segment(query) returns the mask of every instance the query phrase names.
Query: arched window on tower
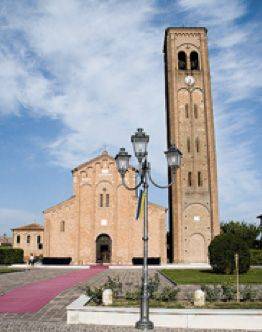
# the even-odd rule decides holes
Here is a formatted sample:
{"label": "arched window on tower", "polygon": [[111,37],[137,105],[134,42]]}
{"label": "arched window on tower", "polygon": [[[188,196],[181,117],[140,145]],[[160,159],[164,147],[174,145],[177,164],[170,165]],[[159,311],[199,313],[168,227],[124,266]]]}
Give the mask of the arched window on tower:
{"label": "arched window on tower", "polygon": [[187,150],[189,153],[191,149],[190,148],[190,139],[188,136],[187,141]]}
{"label": "arched window on tower", "polygon": [[200,151],[200,141],[198,137],[197,137],[195,141],[196,151],[197,152],[199,153]]}
{"label": "arched window on tower", "polygon": [[109,207],[110,203],[109,196],[109,194],[106,194],[106,207]]}
{"label": "arched window on tower", "polygon": [[186,55],[184,51],[180,51],[178,54],[178,69],[181,70],[185,70],[187,69],[186,66],[187,68],[186,63]]}
{"label": "arched window on tower", "polygon": [[192,51],[190,55],[190,62],[191,70],[199,70],[199,64],[198,53],[196,51]]}
{"label": "arched window on tower", "polygon": [[194,116],[196,120],[198,117],[198,107],[195,103],[194,106]]}
{"label": "arched window on tower", "polygon": [[100,194],[99,197],[99,207],[103,207],[103,194]]}
{"label": "arched window on tower", "polygon": [[198,187],[202,187],[203,183],[202,177],[202,173],[200,172],[198,172]]}
{"label": "arched window on tower", "polygon": [[192,185],[192,172],[188,172],[188,186],[191,187]]}
{"label": "arched window on tower", "polygon": [[30,238],[31,239],[30,235],[27,235],[27,244],[31,243],[30,242]]}

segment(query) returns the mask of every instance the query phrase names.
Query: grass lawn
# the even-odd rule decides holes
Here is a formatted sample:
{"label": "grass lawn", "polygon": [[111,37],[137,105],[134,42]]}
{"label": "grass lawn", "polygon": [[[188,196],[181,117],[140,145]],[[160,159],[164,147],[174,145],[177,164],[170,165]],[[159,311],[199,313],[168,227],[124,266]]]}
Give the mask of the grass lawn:
{"label": "grass lawn", "polygon": [[[160,272],[166,276],[171,279],[179,285],[186,284],[207,284],[236,283],[236,275],[226,275],[213,273],[211,270],[193,270],[189,269],[181,270],[175,270],[165,269]],[[251,269],[245,274],[240,275],[240,283],[245,284],[262,284],[262,269]]]}
{"label": "grass lawn", "polygon": [[20,270],[14,269],[6,267],[0,267],[0,274],[7,273],[18,272],[22,270]]}

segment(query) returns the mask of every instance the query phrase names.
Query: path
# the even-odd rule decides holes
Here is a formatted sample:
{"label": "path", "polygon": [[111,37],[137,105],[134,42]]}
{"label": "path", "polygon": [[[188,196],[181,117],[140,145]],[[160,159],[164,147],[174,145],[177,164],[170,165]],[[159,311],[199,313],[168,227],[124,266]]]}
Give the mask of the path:
{"label": "path", "polygon": [[67,273],[63,275],[50,279],[36,282],[20,287],[18,287],[8,292],[4,295],[0,297],[0,313],[32,313],[36,312],[49,302],[55,297],[63,291],[67,289],[72,287],[81,282],[86,281],[92,277],[105,270],[105,267],[93,267],[93,268],[84,270],[80,270],[72,272]]}

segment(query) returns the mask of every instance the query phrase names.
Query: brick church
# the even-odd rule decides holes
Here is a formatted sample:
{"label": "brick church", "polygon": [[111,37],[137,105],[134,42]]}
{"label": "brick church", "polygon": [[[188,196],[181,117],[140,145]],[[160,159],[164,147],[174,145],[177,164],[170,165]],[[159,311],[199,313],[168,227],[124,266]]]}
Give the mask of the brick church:
{"label": "brick church", "polygon": [[[156,204],[150,203],[149,208],[149,257],[156,258],[163,264],[167,262],[167,246],[169,262],[208,262],[208,244],[219,232],[217,185],[216,155],[209,64],[207,44],[207,29],[198,27],[196,28],[168,28],[165,33],[164,52],[166,91],[167,145],[175,144],[183,153],[182,164],[176,175],[176,181],[169,191],[169,231],[168,244],[166,240],[166,209]],[[135,219],[137,200],[136,194],[127,190],[123,187],[113,158],[105,152],[95,158],[77,167],[72,171],[74,196],[44,211],[44,231],[43,254],[47,257],[72,257],[73,264],[86,264],[100,262],[115,264],[132,264],[136,258],[142,257],[142,222]],[[130,168],[127,177],[130,186],[135,185],[135,170]],[[15,248],[28,245],[21,242],[16,243],[17,232],[13,239]]]}
{"label": "brick church", "polygon": [[[73,196],[67,200],[56,205],[44,211],[44,256],[51,257],[71,257],[74,264],[104,263],[119,264],[132,264],[134,258],[141,258],[143,254],[141,242],[142,229],[143,225],[142,220],[136,220],[136,212],[137,200],[136,193],[125,189],[121,184],[121,179],[116,167],[114,158],[105,151],[97,157],[77,167],[72,171],[73,181]],[[149,229],[149,257],[158,258],[161,263],[166,263],[166,208],[150,202],[149,207],[150,224]],[[135,186],[135,171],[131,167],[127,173],[127,181],[130,186]]]}

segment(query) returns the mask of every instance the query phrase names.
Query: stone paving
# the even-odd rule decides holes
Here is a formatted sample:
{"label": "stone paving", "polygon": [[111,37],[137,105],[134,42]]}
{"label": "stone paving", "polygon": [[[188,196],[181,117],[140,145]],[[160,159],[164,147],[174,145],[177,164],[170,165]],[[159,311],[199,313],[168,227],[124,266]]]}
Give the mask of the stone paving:
{"label": "stone paving", "polygon": [[[120,269],[116,270],[109,270],[97,279],[92,279],[92,285],[96,287],[104,285],[109,275],[112,279],[113,278],[119,277],[120,281],[122,282],[123,292],[134,290],[139,288],[141,284],[141,274],[142,274],[141,270],[135,270]],[[160,288],[162,288],[166,286],[172,286],[173,284],[167,279],[163,276],[156,271],[158,270],[149,270],[149,278],[154,278],[155,274],[158,274],[160,282]]]}
{"label": "stone paving", "polygon": [[[13,321],[6,321],[0,324],[1,332],[8,332],[12,331],[21,332],[47,332],[51,331],[58,332],[137,332],[138,330],[134,328],[130,327],[120,327],[104,325],[105,326],[89,325],[90,326],[83,325],[79,325],[75,326],[71,325],[66,325],[66,323],[40,322],[26,322],[22,321],[17,323],[14,328]],[[229,332],[233,330],[209,329],[185,329],[179,328],[175,329],[169,328],[156,328],[152,331],[157,332],[218,332]],[[237,332],[247,332],[247,330],[237,330]],[[255,332],[260,330],[251,330]]]}
{"label": "stone paving", "polygon": [[[66,324],[66,306],[82,294],[84,289],[87,284],[91,286],[97,286],[103,284],[107,280],[107,276],[110,275],[111,277],[120,276],[124,287],[128,287],[131,285],[137,285],[140,283],[141,271],[137,270],[107,270],[97,275],[88,282],[83,282],[72,288],[66,290],[57,296],[41,309],[37,313],[15,314],[6,313],[0,314],[0,331],[17,332],[60,331],[80,331],[78,332],[87,331],[120,332],[124,331],[129,332],[138,330],[133,328],[125,327],[95,326],[84,326],[80,325],[74,326]],[[1,289],[5,291],[32,282],[51,278],[69,272],[68,270],[36,270],[25,272],[20,272],[0,275],[0,281]],[[157,328],[153,331],[164,331],[168,332],[175,331],[190,331],[190,330],[180,329]],[[162,285],[169,285],[169,281],[160,275],[160,280]],[[153,276],[156,271],[151,270],[148,275]],[[192,330],[193,331],[198,332],[198,330]]]}
{"label": "stone paving", "polygon": [[[58,332],[137,332],[138,330],[134,328],[130,327],[119,327],[104,325],[105,326],[89,325],[90,326],[83,325],[79,325],[75,326],[71,325],[66,325],[66,323],[40,322],[42,323],[34,322],[19,322],[14,329],[13,321],[6,321],[0,325],[1,329],[1,332],[19,331],[20,332],[47,332],[51,331]],[[156,328],[152,331],[157,332],[218,332],[232,332],[232,330],[210,329],[185,329],[179,328],[175,329],[169,328]],[[237,330],[237,332],[247,332],[247,330]],[[255,332],[260,330],[251,330]]]}

